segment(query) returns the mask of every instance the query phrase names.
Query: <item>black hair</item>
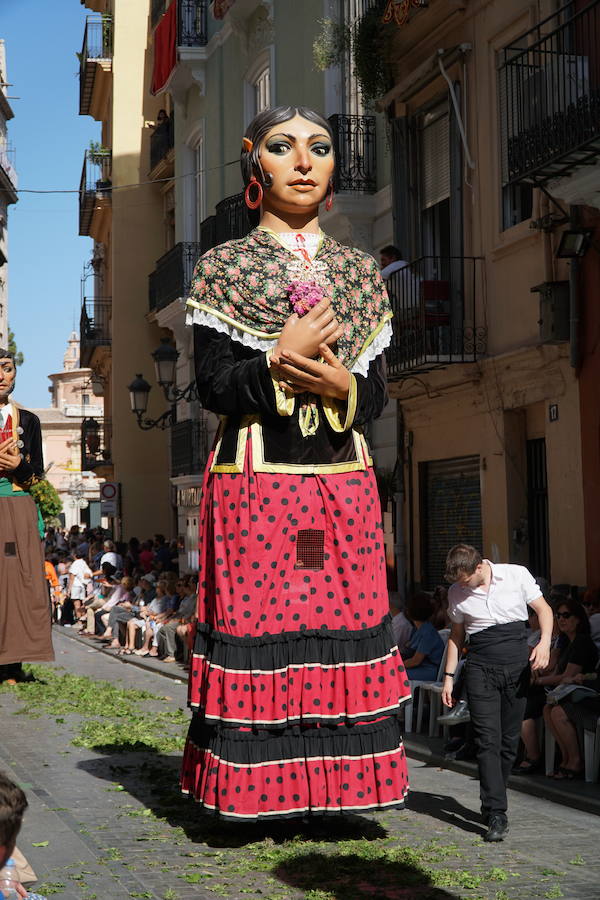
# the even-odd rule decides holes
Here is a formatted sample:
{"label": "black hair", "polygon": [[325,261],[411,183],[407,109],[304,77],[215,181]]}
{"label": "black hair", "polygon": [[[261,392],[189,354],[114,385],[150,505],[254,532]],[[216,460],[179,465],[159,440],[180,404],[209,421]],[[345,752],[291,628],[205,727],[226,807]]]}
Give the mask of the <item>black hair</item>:
{"label": "black hair", "polygon": [[401,260],[402,258],[401,252],[399,248],[393,245],[387,245],[380,250],[380,255],[392,257],[396,260]]}
{"label": "black hair", "polygon": [[9,779],[4,773],[0,771],[0,845],[9,848],[13,847],[22,822],[23,815],[28,805],[26,797],[22,789]]}
{"label": "black hair", "polygon": [[7,349],[0,347],[0,359],[10,359],[16,366],[15,354],[11,351]]}
{"label": "black hair", "polygon": [[[275,126],[290,120],[297,115],[318,125],[327,133],[331,140],[333,149],[335,145],[334,134],[330,123],[316,111],[304,106],[279,106],[263,110],[252,120],[245,130],[245,137],[253,143],[250,150],[242,146],[240,161],[241,170],[244,186],[248,185],[253,175],[263,187],[268,189],[271,185],[269,174],[264,172],[259,157],[261,143],[268,132]],[[248,210],[248,217],[253,225],[257,224],[260,217],[260,210]]]}

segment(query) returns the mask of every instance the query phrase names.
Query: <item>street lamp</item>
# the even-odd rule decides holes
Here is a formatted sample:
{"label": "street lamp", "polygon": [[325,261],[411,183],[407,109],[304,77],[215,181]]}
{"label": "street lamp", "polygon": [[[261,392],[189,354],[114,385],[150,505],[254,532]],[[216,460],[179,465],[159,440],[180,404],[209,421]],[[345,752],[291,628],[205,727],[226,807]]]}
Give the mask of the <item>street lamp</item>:
{"label": "street lamp", "polygon": [[95,457],[97,455],[100,448],[100,425],[94,417],[84,419],[82,424],[85,436],[85,443],[90,454]]}
{"label": "street lamp", "polygon": [[135,379],[128,387],[132,412],[136,416],[138,426],[143,430],[147,430],[157,427],[163,430],[176,424],[177,420],[176,411],[176,403],[181,400],[191,402],[198,399],[195,381],[190,382],[185,389],[181,390],[175,386],[176,366],[179,354],[168,338],[161,338],[161,344],[151,355],[154,360],[156,379],[171,407],[156,419],[144,418],[147,411],[149,394],[151,387],[141,374],[137,374]]}
{"label": "street lamp", "polygon": [[146,412],[148,404],[148,398],[151,388],[150,384],[146,381],[141,373],[137,373],[135,378],[128,387],[132,412],[139,418]]}
{"label": "street lamp", "polygon": [[167,400],[171,399],[169,395],[175,383],[176,377],[176,364],[179,357],[179,353],[168,338],[162,338],[160,346],[151,354],[154,361],[156,378],[157,382],[164,392]]}

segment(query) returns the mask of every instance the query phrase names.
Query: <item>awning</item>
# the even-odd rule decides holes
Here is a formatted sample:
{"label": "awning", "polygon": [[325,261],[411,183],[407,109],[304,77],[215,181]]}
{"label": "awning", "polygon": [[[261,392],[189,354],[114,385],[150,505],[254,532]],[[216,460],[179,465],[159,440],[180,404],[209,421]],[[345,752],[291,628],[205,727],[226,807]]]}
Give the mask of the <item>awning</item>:
{"label": "awning", "polygon": [[161,19],[154,33],[154,62],[151,93],[156,95],[165,89],[177,62],[177,3],[172,1],[169,7]]}

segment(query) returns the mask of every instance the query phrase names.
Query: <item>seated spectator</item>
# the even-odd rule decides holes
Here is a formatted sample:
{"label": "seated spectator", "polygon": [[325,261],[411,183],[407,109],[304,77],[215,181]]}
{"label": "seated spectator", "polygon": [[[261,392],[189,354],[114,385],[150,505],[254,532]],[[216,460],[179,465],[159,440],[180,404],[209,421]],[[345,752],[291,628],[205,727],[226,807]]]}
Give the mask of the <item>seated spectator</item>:
{"label": "seated spectator", "polygon": [[145,573],[150,573],[152,569],[154,560],[153,543],[152,541],[146,541],[142,544],[142,548],[139,554],[139,563]]}
{"label": "seated spectator", "polygon": [[134,590],[134,595],[137,590],[138,594],[131,599],[127,598],[119,601],[110,611],[108,615],[108,624],[102,640],[110,640],[109,648],[116,649],[121,648],[120,631],[121,625],[125,625],[139,614],[140,609],[150,604],[155,597],[154,577],[150,572],[141,578],[138,586]]}
{"label": "seated spectator", "polygon": [[433,610],[432,598],[428,593],[420,592],[411,597],[406,606],[406,614],[408,618],[415,626],[415,630],[407,646],[407,655],[403,660],[409,679],[413,680],[434,681],[437,677],[438,671],[444,651],[444,643],[430,620]]}
{"label": "seated spectator", "polygon": [[[561,601],[556,608],[556,616],[562,639],[559,658],[553,673],[534,677],[534,682],[551,688],[561,684],[573,683],[575,676],[594,672],[598,661],[598,651],[590,635],[590,627],[588,618],[582,605],[578,602],[569,598]],[[546,703],[544,710],[545,723],[555,737],[561,753],[561,764],[553,777],[557,779],[571,779],[580,775],[583,771],[581,752],[577,740],[573,741],[571,729],[565,730],[566,715],[560,704],[553,705]]]}
{"label": "seated spectator", "polygon": [[451,625],[448,613],[448,589],[443,585],[439,585],[434,589],[432,597],[433,613],[431,618],[431,622],[437,631],[449,629]]}
{"label": "seated spectator", "polygon": [[400,608],[390,601],[390,614],[392,617],[392,631],[394,639],[402,657],[404,658],[406,648],[414,632],[414,626],[408,619],[405,614]]}
{"label": "seated spectator", "polygon": [[[542,755],[538,739],[537,720],[542,716],[546,700],[546,693],[547,689],[536,681],[529,684],[527,695],[527,701],[521,728],[521,739],[524,750],[523,757],[513,769],[513,774],[531,774],[542,768]],[[540,674],[548,674],[555,671],[559,658],[560,632],[558,626],[558,621],[555,617],[550,650],[549,666]],[[534,609],[528,606],[528,624],[529,628],[528,645],[531,649],[539,643],[541,634],[538,617]]]}
{"label": "seated spectator", "polygon": [[585,592],[582,603],[589,618],[591,637],[600,653],[600,589],[590,589]]}
{"label": "seated spectator", "polygon": [[[139,607],[136,615],[127,620],[125,648],[121,652],[127,655],[136,652],[140,655],[159,655],[156,647],[150,648],[150,644],[157,630],[168,618],[171,614],[169,607],[169,599],[164,584],[159,582],[156,589],[156,594],[150,603]],[[144,631],[144,643],[139,652],[135,650],[137,631],[141,629]]]}
{"label": "seated spectator", "polygon": [[108,570],[103,570],[104,565],[110,565],[113,571],[109,571],[110,576],[118,573],[122,573],[123,567],[123,559],[121,555],[116,552],[114,543],[110,540],[106,540],[103,545],[104,551],[100,559],[100,567],[98,571],[94,572],[94,575],[104,574],[104,572]]}
{"label": "seated spectator", "polygon": [[102,590],[104,600],[102,605],[94,613],[94,624],[88,622],[88,632],[100,634],[101,639],[112,640],[112,628],[109,624],[110,611],[120,604],[129,604],[125,608],[129,608],[135,604],[134,585],[134,579],[125,575],[115,589],[111,582],[105,581]]}
{"label": "seated spectator", "polygon": [[176,661],[178,640],[183,644],[187,636],[189,627],[193,622],[196,616],[197,596],[197,588],[195,584],[181,581],[176,585],[181,601],[175,616],[169,622],[165,623],[158,633],[158,654],[165,662],[172,663]]}

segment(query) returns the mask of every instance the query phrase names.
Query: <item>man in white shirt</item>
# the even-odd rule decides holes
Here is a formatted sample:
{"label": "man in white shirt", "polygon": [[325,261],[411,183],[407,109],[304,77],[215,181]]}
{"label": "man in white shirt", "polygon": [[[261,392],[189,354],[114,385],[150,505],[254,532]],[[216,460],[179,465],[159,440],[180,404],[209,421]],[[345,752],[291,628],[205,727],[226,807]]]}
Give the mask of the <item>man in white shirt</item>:
{"label": "man in white shirt", "polygon": [[115,551],[115,546],[113,542],[109,540],[105,541],[103,546],[104,552],[100,560],[100,570],[104,564],[107,563],[113,567],[113,574],[118,571],[122,571],[123,565],[123,560],[120,554]]}
{"label": "man in white shirt", "polygon": [[69,592],[77,618],[81,615],[83,608],[83,602],[87,595],[87,589],[92,579],[93,574],[85,559],[85,554],[81,551],[76,551],[76,558],[69,568]]}
{"label": "man in white shirt", "polygon": [[[448,597],[451,626],[443,684],[442,701],[448,708],[453,705],[453,680],[466,635],[469,639],[465,679],[466,693],[477,747],[482,817],[488,829],[483,839],[489,842],[502,841],[508,830],[506,787],[516,754],[524,711],[530,670],[542,670],[548,665],[553,622],[553,614],[531,574],[522,566],[507,564],[493,564],[470,545],[458,544],[449,551],[446,562],[446,580],[452,583]],[[540,642],[533,648],[528,648],[525,622],[528,616],[528,605],[537,612],[541,631]]]}

